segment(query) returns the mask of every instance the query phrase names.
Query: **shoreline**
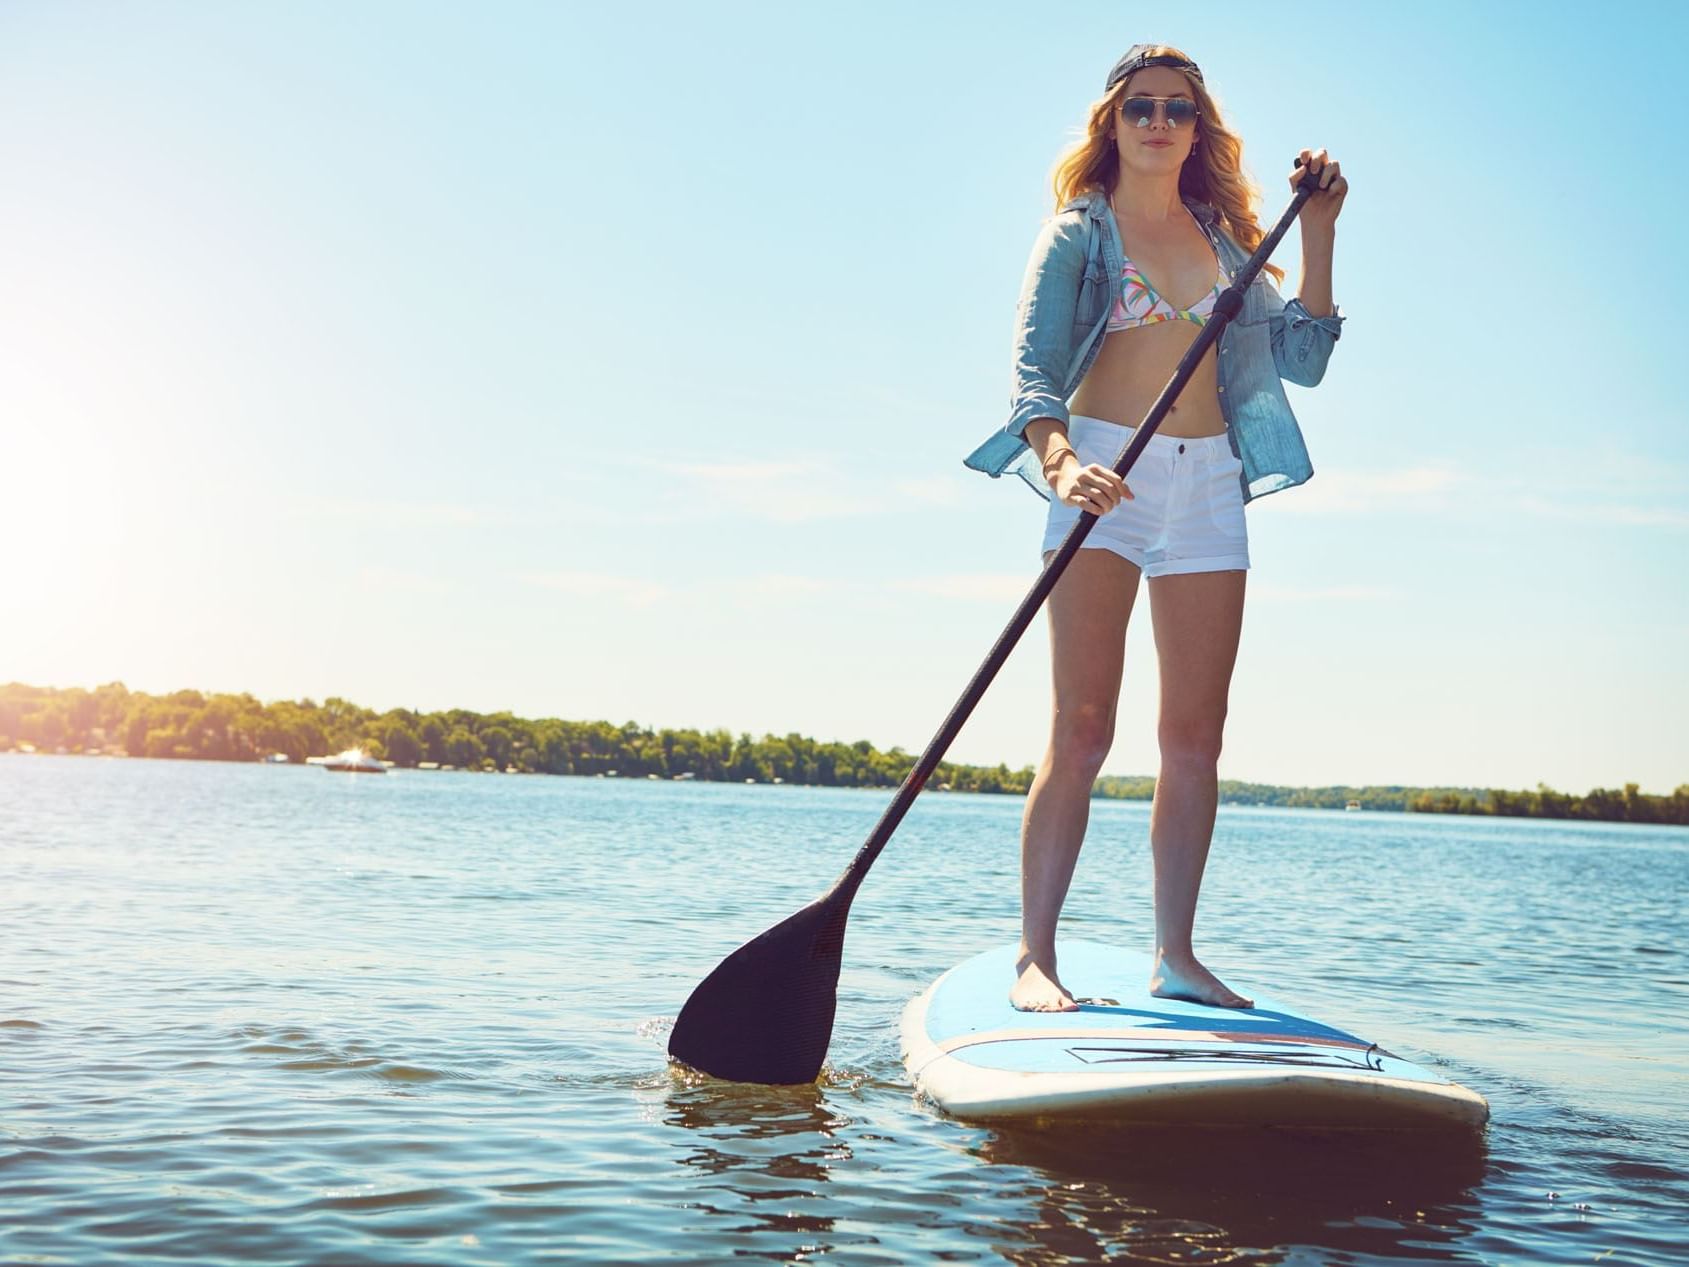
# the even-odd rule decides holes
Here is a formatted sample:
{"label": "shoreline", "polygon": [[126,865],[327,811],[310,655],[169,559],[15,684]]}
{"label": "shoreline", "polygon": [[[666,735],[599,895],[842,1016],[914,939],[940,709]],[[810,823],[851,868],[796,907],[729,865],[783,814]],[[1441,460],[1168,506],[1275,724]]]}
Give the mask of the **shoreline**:
{"label": "shoreline", "polygon": [[[1571,807],[1595,797],[1597,806],[1615,805],[1627,808],[1639,802],[1665,801],[1668,810],[1685,799],[1682,788],[1671,798],[1639,793],[1633,783],[1620,793],[1597,789],[1585,798],[1540,789],[1536,794],[1498,789],[1324,787],[1265,785],[1222,779],[1218,804],[1222,807],[1492,818],[1515,818],[1614,825],[1689,826],[1689,818],[1637,818],[1589,813],[1549,813],[1512,810],[1513,798],[1553,797]],[[686,772],[670,775],[651,773],[623,775],[618,771],[560,772],[517,768],[461,767],[425,762],[390,768],[417,774],[522,775],[616,781],[633,784],[682,783],[698,785],[818,788],[846,791],[890,792],[898,783],[846,784],[797,779],[713,778]],[[314,763],[247,758],[136,754],[105,748],[43,751],[31,744],[7,745],[0,739],[0,757],[67,757],[313,768]],[[1153,780],[1145,776],[1101,776],[1092,792],[1092,800],[1148,804],[1153,800]],[[1026,796],[1026,791],[1005,787],[982,789],[931,783],[923,791],[951,795]],[[1130,785],[1128,790],[1111,790],[1109,783]]]}

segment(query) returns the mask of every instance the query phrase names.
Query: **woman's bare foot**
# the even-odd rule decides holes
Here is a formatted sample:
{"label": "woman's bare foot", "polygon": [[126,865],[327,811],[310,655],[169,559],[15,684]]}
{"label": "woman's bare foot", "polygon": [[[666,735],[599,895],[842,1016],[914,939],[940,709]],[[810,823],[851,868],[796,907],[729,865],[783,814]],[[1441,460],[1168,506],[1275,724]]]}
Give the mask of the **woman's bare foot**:
{"label": "woman's bare foot", "polygon": [[1017,961],[1018,978],[1010,994],[1011,1005],[1017,1010],[1039,1012],[1060,1012],[1078,1010],[1079,1005],[1057,979],[1053,966],[1047,971],[1028,954],[1023,954]]}
{"label": "woman's bare foot", "polygon": [[1192,956],[1175,957],[1162,952],[1157,954],[1150,981],[1150,993],[1156,997],[1191,1001],[1212,1006],[1235,1008],[1250,1008],[1254,1006],[1253,1000],[1241,996],[1218,980],[1211,972]]}

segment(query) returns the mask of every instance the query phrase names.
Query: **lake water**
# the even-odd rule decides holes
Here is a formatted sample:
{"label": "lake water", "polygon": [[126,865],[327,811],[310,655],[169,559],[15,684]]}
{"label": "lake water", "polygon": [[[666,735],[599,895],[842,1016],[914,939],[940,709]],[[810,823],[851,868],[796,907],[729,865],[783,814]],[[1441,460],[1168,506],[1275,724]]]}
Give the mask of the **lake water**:
{"label": "lake water", "polygon": [[[1222,809],[1197,924],[1197,949],[1234,986],[1269,993],[1441,1071],[1489,1097],[1494,1117],[1483,1135],[1435,1145],[1242,1133],[985,1129],[948,1120],[911,1096],[897,1052],[896,1021],[905,1001],[952,963],[1016,935],[1019,798],[923,794],[863,888],[850,924],[830,1068],[815,1088],[758,1090],[677,1077],[665,1062],[666,1029],[694,984],[734,947],[825,889],[868,833],[891,792],[409,772],[362,778],[303,768],[0,755],[0,1262],[19,1263],[475,1264],[777,1261],[844,1263],[1663,1264],[1685,1262],[1689,1225],[1689,974],[1683,934],[1689,831],[1404,815]],[[1149,949],[1146,805],[1098,802],[1062,932]]]}

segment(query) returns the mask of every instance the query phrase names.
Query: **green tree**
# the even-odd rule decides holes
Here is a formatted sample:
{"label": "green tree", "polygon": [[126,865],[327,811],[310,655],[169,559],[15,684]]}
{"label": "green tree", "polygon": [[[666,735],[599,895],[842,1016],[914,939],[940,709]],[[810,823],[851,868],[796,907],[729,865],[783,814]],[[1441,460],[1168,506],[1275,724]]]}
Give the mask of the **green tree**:
{"label": "green tree", "polygon": [[484,746],[481,739],[462,727],[457,727],[448,736],[445,742],[449,763],[465,769],[479,768],[486,755]]}
{"label": "green tree", "polygon": [[422,758],[423,747],[417,735],[405,724],[396,721],[390,724],[385,732],[384,745],[386,758],[401,766],[410,767],[415,766]]}
{"label": "green tree", "polygon": [[445,742],[447,731],[441,720],[437,716],[431,715],[421,721],[419,738],[425,753],[425,759],[439,764],[447,761]]}

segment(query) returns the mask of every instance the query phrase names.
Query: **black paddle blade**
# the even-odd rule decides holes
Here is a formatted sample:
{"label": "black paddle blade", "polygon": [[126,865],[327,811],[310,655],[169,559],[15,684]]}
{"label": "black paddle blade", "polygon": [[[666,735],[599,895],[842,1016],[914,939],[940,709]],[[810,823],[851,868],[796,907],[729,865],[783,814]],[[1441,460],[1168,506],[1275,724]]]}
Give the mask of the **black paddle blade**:
{"label": "black paddle blade", "polygon": [[681,1011],[668,1040],[669,1057],[697,1070],[725,1080],[769,1084],[797,1084],[815,1081],[827,1054],[835,1012],[844,932],[854,888],[839,886],[730,954],[696,987]]}

